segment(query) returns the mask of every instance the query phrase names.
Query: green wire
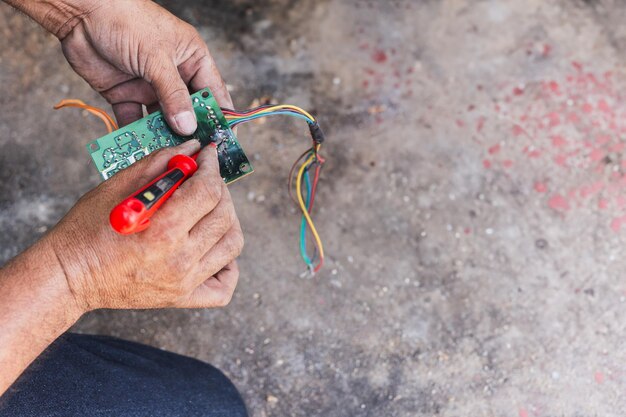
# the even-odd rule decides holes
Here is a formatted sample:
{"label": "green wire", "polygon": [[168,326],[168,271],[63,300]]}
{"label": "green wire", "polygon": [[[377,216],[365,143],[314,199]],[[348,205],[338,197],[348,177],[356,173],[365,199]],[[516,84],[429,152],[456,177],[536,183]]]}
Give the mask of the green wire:
{"label": "green wire", "polygon": [[[310,267],[314,266],[313,265],[311,260],[307,254],[306,235],[307,224],[304,216],[302,216],[300,231],[300,248],[301,256],[306,264]],[[304,178],[306,185],[306,206],[308,210],[310,204],[311,192],[311,187],[310,180],[307,167],[307,169],[304,174]]]}

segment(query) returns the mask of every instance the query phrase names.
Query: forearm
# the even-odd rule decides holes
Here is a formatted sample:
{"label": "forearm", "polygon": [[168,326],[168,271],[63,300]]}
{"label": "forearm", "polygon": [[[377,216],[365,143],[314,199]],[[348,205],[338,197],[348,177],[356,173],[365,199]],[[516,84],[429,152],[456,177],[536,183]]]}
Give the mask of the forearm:
{"label": "forearm", "polygon": [[62,39],[87,15],[100,5],[98,1],[90,0],[3,0],[8,4],[21,11],[30,17],[51,33],[60,39]]}
{"label": "forearm", "polygon": [[81,313],[66,283],[63,272],[57,261],[53,251],[49,250],[44,239],[11,261],[0,270],[0,393],[1,396],[37,356],[51,343],[77,321]]}

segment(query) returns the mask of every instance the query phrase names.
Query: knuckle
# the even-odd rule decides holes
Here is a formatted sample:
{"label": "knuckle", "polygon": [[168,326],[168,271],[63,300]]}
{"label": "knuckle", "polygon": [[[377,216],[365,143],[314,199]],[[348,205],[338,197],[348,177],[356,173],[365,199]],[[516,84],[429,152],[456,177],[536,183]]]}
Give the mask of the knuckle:
{"label": "knuckle", "polygon": [[172,222],[167,219],[160,219],[160,223],[158,227],[152,227],[148,229],[150,232],[150,236],[148,236],[148,239],[159,246],[165,248],[169,248],[177,246],[180,242],[180,240],[176,234],[172,232]]}
{"label": "knuckle", "polygon": [[227,245],[227,251],[230,256],[234,259],[240,255],[243,249],[244,245],[244,239],[243,235],[240,231],[236,231],[229,237]]}
{"label": "knuckle", "polygon": [[217,180],[211,177],[203,176],[197,179],[195,187],[194,192],[202,197],[202,199],[214,206],[221,200],[222,196],[222,189],[220,185]]}
{"label": "knuckle", "polygon": [[234,206],[230,203],[227,207],[225,215],[225,224],[229,227],[233,227],[231,226],[235,225],[238,220],[238,219]]}
{"label": "knuckle", "polygon": [[230,304],[230,303],[232,300],[234,293],[234,292],[229,290],[229,291],[222,296],[218,301],[218,306],[221,307],[225,307]]}

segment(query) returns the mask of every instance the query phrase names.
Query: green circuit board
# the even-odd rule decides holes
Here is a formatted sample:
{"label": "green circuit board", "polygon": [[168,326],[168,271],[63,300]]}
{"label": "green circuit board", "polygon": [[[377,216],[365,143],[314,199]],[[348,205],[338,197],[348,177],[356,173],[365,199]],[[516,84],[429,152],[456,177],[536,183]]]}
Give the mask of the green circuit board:
{"label": "green circuit board", "polygon": [[87,148],[98,170],[105,180],[110,178],[116,173],[158,149],[175,146],[194,138],[199,140],[204,147],[211,142],[217,143],[217,148],[221,174],[227,184],[253,172],[253,168],[236,137],[230,128],[217,102],[209,89],[204,89],[194,93],[191,97],[198,124],[198,128],[194,135],[187,137],[180,136],[174,133],[166,123],[162,112],[158,111],[109,134],[87,144]]}

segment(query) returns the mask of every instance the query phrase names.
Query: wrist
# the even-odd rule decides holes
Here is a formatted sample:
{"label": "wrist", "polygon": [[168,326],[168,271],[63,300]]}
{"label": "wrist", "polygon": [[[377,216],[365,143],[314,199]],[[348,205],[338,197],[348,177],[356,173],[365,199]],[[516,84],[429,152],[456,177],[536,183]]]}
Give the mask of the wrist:
{"label": "wrist", "polygon": [[79,24],[96,9],[101,6],[97,0],[5,0],[6,2],[29,16],[47,30],[58,38],[62,40]]}
{"label": "wrist", "polygon": [[66,328],[70,327],[87,311],[77,300],[68,285],[64,270],[47,238],[44,238],[15,258],[2,270],[3,274],[0,278],[6,286],[11,287],[16,294],[21,294],[22,298],[27,297],[31,302],[44,306],[48,313],[48,318],[56,323],[56,326]]}
{"label": "wrist", "polygon": [[0,396],[34,359],[52,342],[71,327],[83,313],[63,282],[64,276],[55,259],[54,253],[50,252],[45,241],[40,241],[12,260],[0,269]]}

